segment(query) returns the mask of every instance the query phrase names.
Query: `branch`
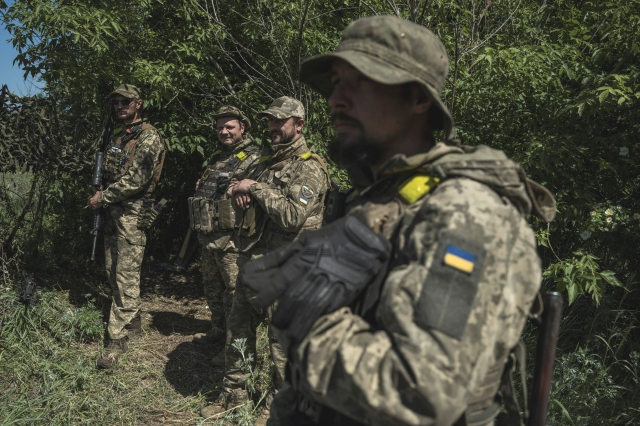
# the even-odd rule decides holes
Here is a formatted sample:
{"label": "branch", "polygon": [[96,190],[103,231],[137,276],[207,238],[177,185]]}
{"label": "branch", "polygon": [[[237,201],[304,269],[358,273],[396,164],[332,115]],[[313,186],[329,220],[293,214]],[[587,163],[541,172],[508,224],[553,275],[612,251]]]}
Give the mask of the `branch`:
{"label": "branch", "polygon": [[231,93],[231,95],[237,98],[237,96],[229,80],[221,67],[218,63],[212,56],[208,56],[208,58],[210,62],[222,76],[224,81],[226,85],[227,90]]}
{"label": "branch", "polygon": [[474,47],[462,53],[460,56],[461,57],[475,50],[481,46],[483,45],[503,28],[506,23],[510,21],[517,10],[518,10],[522,0],[519,0],[518,4],[514,10],[505,21],[501,24],[499,28],[497,29],[490,35],[484,40]]}

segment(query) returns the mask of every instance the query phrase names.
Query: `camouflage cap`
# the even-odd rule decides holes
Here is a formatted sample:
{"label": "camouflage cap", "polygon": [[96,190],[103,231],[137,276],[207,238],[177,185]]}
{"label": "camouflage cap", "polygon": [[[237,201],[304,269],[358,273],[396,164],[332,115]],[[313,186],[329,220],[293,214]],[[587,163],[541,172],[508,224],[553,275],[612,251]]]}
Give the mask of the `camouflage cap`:
{"label": "camouflage cap", "polygon": [[412,82],[418,83],[430,98],[435,106],[442,111],[442,122],[438,123],[445,133],[445,141],[454,137],[452,116],[440,98],[449,68],[449,59],[444,45],[434,33],[423,27],[407,20],[389,16],[377,16],[359,19],[347,27],[335,52],[318,55],[307,59],[301,64],[300,81],[304,82],[328,98],[333,90],[331,79],[332,62],[337,58],[341,58],[372,80],[388,85],[397,85]]}
{"label": "camouflage cap", "polygon": [[109,94],[109,98],[116,95],[120,95],[125,97],[129,99],[141,99],[141,95],[139,90],[136,86],[128,84],[120,84],[114,91]]}
{"label": "camouflage cap", "polygon": [[245,125],[245,131],[248,131],[251,127],[251,123],[248,117],[239,109],[233,106],[225,105],[220,108],[216,113],[211,116],[215,119],[223,117],[233,117],[237,119]]}
{"label": "camouflage cap", "polygon": [[270,115],[278,119],[286,119],[290,117],[296,117],[304,119],[305,115],[304,107],[301,102],[291,97],[284,96],[274,100],[267,110],[262,111],[257,114],[260,116]]}

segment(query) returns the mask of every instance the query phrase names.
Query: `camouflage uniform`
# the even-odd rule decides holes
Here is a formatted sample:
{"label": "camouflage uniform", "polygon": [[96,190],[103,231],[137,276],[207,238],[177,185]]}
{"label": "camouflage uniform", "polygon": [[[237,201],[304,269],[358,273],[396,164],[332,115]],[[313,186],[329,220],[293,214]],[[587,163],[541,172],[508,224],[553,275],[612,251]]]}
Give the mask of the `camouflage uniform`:
{"label": "camouflage uniform", "polygon": [[[319,317],[300,342],[287,341],[291,333],[274,327],[275,333],[290,357],[290,379],[273,403],[269,425],[310,424],[355,425],[492,425],[501,405],[495,399],[510,350],[516,346],[541,281],[541,263],[536,250],[536,238],[525,217],[532,211],[547,221],[553,220],[556,205],[547,190],[526,178],[523,169],[500,152],[484,146],[464,148],[453,139],[453,120],[439,98],[449,65],[444,47],[432,32],[407,21],[390,17],[375,17],[358,20],[347,28],[336,53],[306,60],[301,70],[301,80],[328,96],[331,86],[327,80],[332,60],[339,56],[368,77],[383,84],[419,83],[441,111],[446,140],[426,151],[410,157],[398,153],[386,162],[367,182],[360,173],[357,188],[350,194],[345,217],[322,229],[305,233],[298,239],[302,247],[309,247],[309,241],[325,240],[343,224],[355,218],[392,248],[383,272],[373,278],[352,303]],[[269,270],[270,261],[247,265],[247,270]],[[252,289],[261,287],[249,275],[241,277]],[[294,256],[289,256],[274,269],[285,269]]]}
{"label": "camouflage uniform", "polygon": [[[241,255],[239,261],[240,269],[248,260],[257,258],[296,239],[303,230],[319,228],[322,222],[324,207],[324,198],[328,188],[328,174],[323,160],[308,149],[304,136],[300,136],[288,144],[279,144],[274,146],[274,154],[267,163],[267,168],[250,177],[259,182],[251,187],[252,204],[263,214],[256,214],[259,225],[255,236],[244,237],[242,231],[236,238],[239,248],[246,250]],[[263,318],[270,318],[273,307],[269,307],[261,315],[249,302],[249,296],[239,280],[228,324],[238,324],[232,328],[239,331],[227,334],[227,340],[225,388],[230,392],[244,387],[244,374],[234,366],[240,355],[230,345],[235,339],[246,338],[249,350],[253,353],[256,343],[256,327]],[[292,98],[284,97],[275,100],[269,109],[260,113],[283,119],[291,117],[304,117],[304,109],[300,102]],[[270,329],[269,331],[271,355],[275,365],[274,385],[279,388],[283,382],[286,358]]]}
{"label": "camouflage uniform", "polygon": [[[106,149],[104,165],[106,188],[98,195],[98,202],[105,204],[105,215],[104,238],[107,276],[112,289],[112,302],[108,328],[109,339],[120,339],[128,335],[125,326],[139,313],[140,301],[140,270],[146,242],[145,230],[138,228],[138,219],[142,211],[152,202],[151,195],[160,179],[166,148],[158,131],[144,119],[143,121],[125,125],[122,129],[116,129],[112,138]],[[132,98],[130,90],[123,93],[117,91],[127,85],[122,85],[114,92]],[[136,88],[129,85],[135,92],[135,97],[140,98]]]}
{"label": "camouflage uniform", "polygon": [[[261,150],[248,133],[251,124],[247,117],[235,107],[224,106],[212,117],[216,119],[224,117],[235,117],[245,124],[245,133],[242,141],[233,146],[219,145],[200,180],[200,184],[195,196],[189,199],[190,206],[191,228],[198,233],[198,239],[202,245],[202,256],[201,269],[203,278],[204,294],[211,312],[212,329],[208,334],[225,336],[227,327],[226,320],[230,312],[238,274],[238,252],[233,241],[233,227],[235,223],[235,210],[225,193],[229,180],[233,178],[240,180],[250,175],[259,165],[261,158],[269,154],[267,149]],[[215,215],[225,208],[227,213],[225,223],[221,223]],[[202,220],[202,214],[212,216]],[[197,211],[200,206],[207,212]]]}

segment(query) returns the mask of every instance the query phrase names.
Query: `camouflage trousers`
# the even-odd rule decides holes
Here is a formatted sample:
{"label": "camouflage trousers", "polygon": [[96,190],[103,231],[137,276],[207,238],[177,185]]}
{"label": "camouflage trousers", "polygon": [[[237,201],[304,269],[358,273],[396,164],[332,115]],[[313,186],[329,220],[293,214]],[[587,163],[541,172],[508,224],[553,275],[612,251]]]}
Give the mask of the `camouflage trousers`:
{"label": "camouflage trousers", "polygon": [[198,238],[202,245],[202,250],[201,271],[203,280],[204,294],[211,313],[211,318],[212,330],[215,332],[224,332],[227,328],[227,319],[230,313],[234,296],[238,274],[238,253],[228,252],[221,251],[215,244],[208,242],[207,236],[203,236],[199,235]]}
{"label": "camouflage trousers", "polygon": [[[236,287],[236,291],[228,321],[227,338],[225,346],[225,355],[226,373],[223,382],[225,390],[230,392],[245,388],[245,375],[235,364],[243,357],[231,344],[237,339],[246,338],[246,345],[248,352],[252,353],[255,361],[257,352],[256,330],[259,324],[265,320],[270,322],[275,306],[271,306],[262,312],[256,310],[249,301],[251,296],[248,289],[243,286],[242,282],[239,278]],[[284,382],[285,367],[287,362],[286,357],[273,333],[269,327],[268,334],[270,355],[274,363],[275,368],[272,374],[272,394],[280,388]],[[238,260],[239,270],[248,261],[262,256],[267,253],[267,245],[260,242],[247,252],[241,254]],[[278,247],[269,244],[268,249],[272,250]]]}
{"label": "camouflage trousers", "polygon": [[105,261],[108,280],[112,290],[112,301],[107,331],[111,339],[119,339],[127,336],[127,331],[123,328],[139,313],[140,303],[140,272],[146,241],[146,234],[137,227],[138,216],[142,205],[142,199],[132,201],[124,201],[120,204],[112,205],[105,210],[104,241],[105,247]]}

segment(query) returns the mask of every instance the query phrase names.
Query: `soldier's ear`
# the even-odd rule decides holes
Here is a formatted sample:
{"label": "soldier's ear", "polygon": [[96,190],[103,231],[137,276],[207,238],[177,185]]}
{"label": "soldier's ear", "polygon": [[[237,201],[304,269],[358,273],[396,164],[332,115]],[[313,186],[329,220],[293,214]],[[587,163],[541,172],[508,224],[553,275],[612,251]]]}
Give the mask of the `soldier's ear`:
{"label": "soldier's ear", "polygon": [[244,134],[245,130],[245,124],[243,122],[239,121],[241,134]]}
{"label": "soldier's ear", "polygon": [[296,130],[299,132],[301,132],[305,122],[303,118],[297,118],[297,120],[295,123]]}

